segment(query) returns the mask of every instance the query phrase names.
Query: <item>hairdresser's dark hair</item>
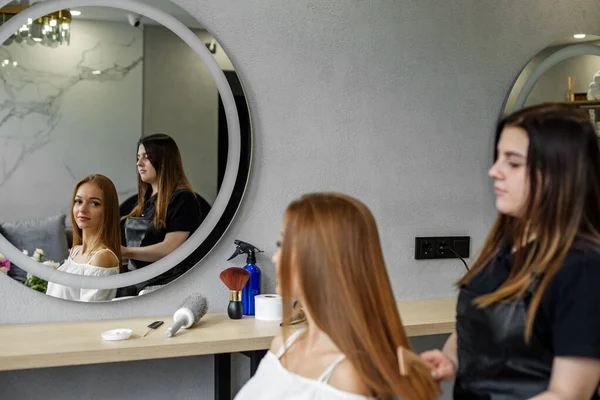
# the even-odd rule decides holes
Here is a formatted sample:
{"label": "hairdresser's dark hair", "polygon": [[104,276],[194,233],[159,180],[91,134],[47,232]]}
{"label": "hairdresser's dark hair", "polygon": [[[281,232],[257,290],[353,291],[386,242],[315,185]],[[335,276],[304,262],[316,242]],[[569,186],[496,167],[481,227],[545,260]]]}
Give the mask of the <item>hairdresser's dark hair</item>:
{"label": "hairdresser's dark hair", "polygon": [[517,250],[514,264],[507,280],[495,291],[476,300],[478,306],[487,306],[500,301],[521,298],[536,277],[541,279],[530,304],[525,337],[530,340],[534,318],[544,293],[575,240],[582,239],[600,248],[600,152],[596,132],[586,112],[572,104],[552,103],[527,108],[510,115],[499,122],[496,131],[496,146],[505,127],[521,127],[527,134],[529,141],[527,160],[529,195],[521,218],[500,214],[471,270],[456,283],[460,286],[465,285],[488,264],[499,251],[503,243],[508,240]]}
{"label": "hairdresser's dark hair", "polygon": [[[185,174],[181,156],[177,145],[171,137],[163,133],[155,133],[141,138],[138,142],[136,148],[136,155],[140,145],[143,145],[146,151],[147,156],[150,162],[155,169],[157,174],[157,182],[158,190],[156,204],[156,212],[154,218],[154,225],[158,231],[166,226],[167,209],[169,201],[175,191],[185,189],[194,192],[190,183]],[[151,190],[150,185],[142,181],[141,177],[138,173],[138,200],[137,204],[131,213],[123,218],[141,216],[144,207],[147,191]]]}

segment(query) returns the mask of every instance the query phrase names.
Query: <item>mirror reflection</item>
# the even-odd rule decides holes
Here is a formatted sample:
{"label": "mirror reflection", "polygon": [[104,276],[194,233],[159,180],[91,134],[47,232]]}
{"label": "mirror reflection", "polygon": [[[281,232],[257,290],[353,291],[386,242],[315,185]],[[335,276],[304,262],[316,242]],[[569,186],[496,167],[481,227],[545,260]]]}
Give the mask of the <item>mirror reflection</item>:
{"label": "mirror reflection", "polygon": [[[143,17],[114,8],[85,7],[57,13],[56,23],[51,15],[25,25],[0,48],[0,205],[0,234],[37,261],[70,273],[102,276],[126,272],[142,268],[168,255],[194,233],[209,212],[222,182],[227,158],[228,136],[224,110],[212,77],[197,54],[169,30]],[[212,244],[202,246],[170,270],[151,280],[134,286],[105,291],[67,288],[33,277],[0,255],[0,272],[36,290],[64,299],[84,301],[111,301],[147,293],[172,282],[195,265],[219,238],[212,235]],[[153,4],[173,15],[192,29],[207,46],[228,78],[238,105],[242,135],[249,139],[249,120],[245,100],[233,66],[219,44],[187,13],[172,3],[163,1]],[[8,5],[0,10],[7,19],[20,8]],[[232,216],[242,196],[238,188]],[[218,237],[230,222],[229,218],[220,229]]]}
{"label": "mirror reflection", "polygon": [[[566,59],[548,70],[536,83],[526,100],[525,107],[548,102],[568,102],[578,106],[588,111],[590,118],[600,136],[600,57],[593,55],[581,55]],[[567,46],[582,43],[600,45],[600,36],[579,34],[551,45],[540,54],[548,55]]]}

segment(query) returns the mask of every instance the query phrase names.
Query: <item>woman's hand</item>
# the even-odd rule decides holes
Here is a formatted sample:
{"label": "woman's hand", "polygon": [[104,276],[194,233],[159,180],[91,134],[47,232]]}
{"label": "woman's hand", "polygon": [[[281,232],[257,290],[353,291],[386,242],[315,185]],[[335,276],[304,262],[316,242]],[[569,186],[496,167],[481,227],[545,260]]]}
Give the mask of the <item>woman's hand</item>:
{"label": "woman's hand", "polygon": [[178,231],[166,233],[164,241],[155,244],[141,247],[127,247],[121,246],[121,254],[123,258],[126,258],[144,262],[152,263],[157,261],[168,255],[178,248],[189,236],[191,232]]}
{"label": "woman's hand", "polygon": [[121,245],[121,256],[123,260],[126,259],[130,258],[130,255],[128,254],[129,248]]}
{"label": "woman's hand", "polygon": [[447,380],[451,380],[455,379],[457,372],[457,366],[455,362],[449,357],[441,351],[436,349],[437,350],[432,350],[421,353],[420,356],[424,361],[432,365],[433,368],[432,373],[433,378],[439,381]]}

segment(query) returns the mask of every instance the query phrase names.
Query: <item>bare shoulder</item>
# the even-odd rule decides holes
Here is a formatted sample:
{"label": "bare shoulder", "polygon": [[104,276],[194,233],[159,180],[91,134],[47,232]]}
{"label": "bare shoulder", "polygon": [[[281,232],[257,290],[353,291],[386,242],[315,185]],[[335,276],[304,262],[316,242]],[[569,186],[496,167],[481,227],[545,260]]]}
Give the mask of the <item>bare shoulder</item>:
{"label": "bare shoulder", "polygon": [[361,377],[348,359],[345,359],[335,367],[329,379],[328,384],[333,387],[342,391],[365,396],[371,396]]}
{"label": "bare shoulder", "polygon": [[118,261],[115,255],[111,251],[105,250],[101,250],[93,256],[91,260],[90,259],[90,264],[98,267],[109,268],[113,268],[118,266]]}
{"label": "bare shoulder", "polygon": [[278,334],[275,337],[272,342],[269,350],[273,353],[275,354],[280,350],[283,345],[284,341],[283,340],[282,331],[280,330]]}

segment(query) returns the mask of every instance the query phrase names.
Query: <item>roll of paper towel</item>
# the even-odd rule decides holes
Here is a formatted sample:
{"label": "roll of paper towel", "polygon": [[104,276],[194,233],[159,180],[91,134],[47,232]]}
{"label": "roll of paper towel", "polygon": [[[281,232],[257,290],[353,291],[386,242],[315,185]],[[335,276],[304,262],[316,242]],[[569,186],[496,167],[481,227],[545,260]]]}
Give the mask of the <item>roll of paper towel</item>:
{"label": "roll of paper towel", "polygon": [[275,294],[265,294],[261,295],[255,295],[255,319],[265,321],[280,321],[282,318],[282,296]]}

